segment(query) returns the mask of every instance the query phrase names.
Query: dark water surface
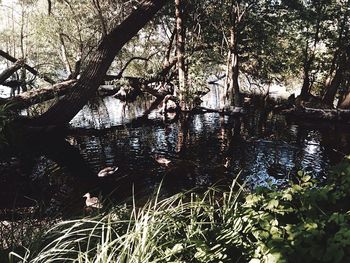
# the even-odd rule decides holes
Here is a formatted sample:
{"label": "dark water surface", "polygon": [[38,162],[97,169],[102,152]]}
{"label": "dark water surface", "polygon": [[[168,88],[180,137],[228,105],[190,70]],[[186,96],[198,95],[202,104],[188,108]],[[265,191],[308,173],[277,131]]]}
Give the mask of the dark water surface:
{"label": "dark water surface", "polygon": [[[162,181],[164,190],[170,193],[194,187],[206,187],[219,181],[226,185],[241,171],[240,180],[246,182],[249,187],[276,185],[282,185],[294,177],[297,171],[303,170],[321,181],[325,178],[330,167],[340,161],[345,155],[350,153],[350,127],[340,124],[293,122],[280,115],[276,115],[252,108],[248,109],[248,114],[241,118],[224,117],[216,113],[193,115],[184,120],[180,118],[171,122],[163,120],[160,114],[152,113],[149,121],[131,122],[136,118],[141,116],[150,103],[142,100],[128,105],[124,104],[113,98],[109,97],[104,99],[96,99],[83,109],[71,123],[72,128],[69,133],[67,140],[81,160],[64,148],[56,152],[64,160],[69,163],[67,168],[44,156],[13,158],[0,161],[0,211],[14,207],[39,205],[45,203],[45,208],[49,210],[63,202],[68,202],[70,194],[76,193],[75,201],[83,206],[84,200],[81,196],[79,179],[90,169],[95,175],[106,166],[116,166],[120,169],[102,186],[113,192],[111,196],[115,199],[122,200],[134,193],[142,196],[153,191],[154,187]],[[214,91],[204,102],[204,106],[213,108],[218,107],[219,95]],[[167,168],[154,161],[158,155],[172,161]],[[70,179],[80,173],[77,183],[71,183]],[[80,168],[80,161],[86,162],[86,167]]]}

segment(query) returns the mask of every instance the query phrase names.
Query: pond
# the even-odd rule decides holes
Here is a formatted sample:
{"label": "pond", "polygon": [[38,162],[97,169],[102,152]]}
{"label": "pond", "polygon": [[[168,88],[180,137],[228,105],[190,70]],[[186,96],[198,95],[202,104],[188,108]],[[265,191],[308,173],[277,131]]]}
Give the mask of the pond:
{"label": "pond", "polygon": [[[67,140],[71,146],[63,147],[58,150],[50,146],[60,161],[46,156],[25,156],[9,158],[0,162],[0,211],[17,207],[26,207],[44,205],[46,213],[57,213],[63,203],[75,203],[74,207],[82,207],[84,203],[80,189],[80,178],[90,171],[96,176],[101,169],[110,166],[118,166],[118,171],[103,184],[104,193],[113,192],[107,197],[113,200],[122,201],[134,194],[141,199],[151,193],[162,181],[164,192],[174,193],[195,187],[204,188],[216,183],[227,185],[239,174],[239,179],[250,188],[275,185],[281,187],[289,180],[294,180],[296,172],[300,170],[307,172],[319,181],[324,180],[330,167],[340,161],[350,150],[350,126],[326,123],[311,123],[289,120],[285,116],[271,113],[260,108],[248,107],[247,114],[240,118],[235,118],[214,113],[192,115],[187,118],[164,119],[161,114],[153,111],[147,120],[142,118],[143,112],[150,106],[151,101],[142,99],[132,104],[125,104],[112,97],[93,99],[72,121]],[[220,107],[220,95],[214,86],[211,91],[204,99],[203,105],[212,108]],[[156,162],[156,157],[163,157],[171,161],[167,167]],[[69,180],[75,176],[79,183],[73,183]]]}

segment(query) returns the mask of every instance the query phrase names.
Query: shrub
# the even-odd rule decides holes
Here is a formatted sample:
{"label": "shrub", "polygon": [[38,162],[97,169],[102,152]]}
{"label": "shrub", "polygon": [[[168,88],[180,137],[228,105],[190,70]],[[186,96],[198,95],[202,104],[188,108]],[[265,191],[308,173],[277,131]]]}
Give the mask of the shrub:
{"label": "shrub", "polygon": [[[334,170],[328,183],[321,186],[317,185],[308,174],[298,173],[298,183],[292,183],[284,189],[276,189],[258,188],[254,193],[243,192],[243,188],[235,180],[229,192],[212,188],[204,193],[199,194],[194,191],[179,194],[166,198],[160,199],[158,194],[142,207],[132,206],[117,206],[106,212],[97,216],[63,222],[50,230],[41,242],[40,249],[31,249],[21,260],[25,262],[53,262],[58,261],[89,262],[257,262],[348,262],[350,258],[350,219],[349,212],[350,166],[348,162],[344,162]],[[12,254],[13,259],[17,256]]]}

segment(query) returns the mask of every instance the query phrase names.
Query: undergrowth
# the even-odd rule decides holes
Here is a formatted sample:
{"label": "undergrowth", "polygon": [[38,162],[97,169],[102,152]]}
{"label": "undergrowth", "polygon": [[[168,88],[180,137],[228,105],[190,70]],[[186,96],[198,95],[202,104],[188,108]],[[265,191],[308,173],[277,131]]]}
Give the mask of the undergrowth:
{"label": "undergrowth", "polygon": [[283,189],[273,189],[259,188],[253,193],[245,192],[235,179],[229,191],[211,188],[204,193],[199,194],[192,191],[161,199],[158,193],[142,207],[124,205],[115,207],[96,216],[87,217],[77,220],[66,221],[58,224],[28,249],[26,254],[21,256],[11,253],[12,261],[19,260],[23,262],[156,262],[318,262],[350,262],[350,218],[349,211],[350,177],[350,166],[348,160],[336,168],[329,177],[329,182],[322,186],[317,185],[308,174],[300,173],[295,177],[299,180]]}

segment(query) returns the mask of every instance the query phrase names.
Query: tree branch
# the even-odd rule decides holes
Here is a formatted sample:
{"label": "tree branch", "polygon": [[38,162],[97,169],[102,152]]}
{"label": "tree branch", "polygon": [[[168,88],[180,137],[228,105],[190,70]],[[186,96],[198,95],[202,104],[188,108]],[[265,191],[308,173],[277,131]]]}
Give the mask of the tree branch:
{"label": "tree branch", "polygon": [[[42,75],[36,70],[32,67],[25,63],[24,63],[23,67],[27,70],[34,75],[38,76],[39,77],[47,82],[51,84],[53,84],[56,82],[54,81],[48,77],[44,75]],[[18,60],[2,50],[0,50],[0,56],[1,56],[10,61],[14,63]]]}
{"label": "tree branch", "polygon": [[24,64],[24,60],[22,59],[15,61],[15,63],[10,67],[6,69],[1,73],[0,74],[0,84],[4,83],[11,75],[21,68]]}

